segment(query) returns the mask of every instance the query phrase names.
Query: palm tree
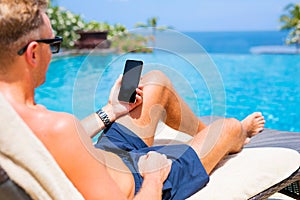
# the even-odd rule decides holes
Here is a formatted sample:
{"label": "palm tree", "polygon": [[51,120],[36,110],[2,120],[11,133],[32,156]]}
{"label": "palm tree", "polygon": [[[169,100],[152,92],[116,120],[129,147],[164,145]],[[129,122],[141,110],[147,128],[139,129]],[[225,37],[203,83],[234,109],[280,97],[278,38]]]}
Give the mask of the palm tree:
{"label": "palm tree", "polygon": [[147,21],[147,24],[143,23],[136,23],[135,26],[137,28],[142,28],[153,27],[151,28],[155,29],[157,28],[157,24],[158,18],[156,17],[151,17],[153,18],[149,18]]}
{"label": "palm tree", "polygon": [[298,4],[288,4],[290,5],[286,6],[284,10],[288,13],[283,15],[280,18],[280,22],[283,23],[285,23],[279,28],[282,30],[289,30],[290,32],[286,39],[286,43],[289,44],[295,44],[297,49],[297,51],[299,51],[300,43],[300,5]]}
{"label": "palm tree", "polygon": [[147,24],[141,23],[136,23],[135,26],[137,28],[149,28],[149,26],[152,30],[152,34],[150,38],[153,42],[153,47],[155,47],[155,41],[156,31],[158,30],[162,31],[172,27],[166,26],[157,26],[157,24],[158,18],[156,17],[152,17],[147,20]]}

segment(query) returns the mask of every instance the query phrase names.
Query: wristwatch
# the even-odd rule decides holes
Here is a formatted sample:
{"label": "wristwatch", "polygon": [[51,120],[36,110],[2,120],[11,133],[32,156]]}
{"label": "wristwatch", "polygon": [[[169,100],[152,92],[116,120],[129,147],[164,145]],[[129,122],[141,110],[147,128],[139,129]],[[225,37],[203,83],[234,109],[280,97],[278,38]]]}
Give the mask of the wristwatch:
{"label": "wristwatch", "polygon": [[107,127],[111,125],[111,122],[107,114],[101,109],[99,109],[96,113],[104,124],[106,128]]}

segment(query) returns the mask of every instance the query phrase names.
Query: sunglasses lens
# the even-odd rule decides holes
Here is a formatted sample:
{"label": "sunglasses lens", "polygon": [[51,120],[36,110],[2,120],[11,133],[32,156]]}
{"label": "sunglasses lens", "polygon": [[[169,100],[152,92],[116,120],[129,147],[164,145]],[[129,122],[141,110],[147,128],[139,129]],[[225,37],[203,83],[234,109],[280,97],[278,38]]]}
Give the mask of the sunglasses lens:
{"label": "sunglasses lens", "polygon": [[60,41],[56,41],[58,42],[55,42],[51,44],[50,43],[51,52],[54,53],[58,53],[60,49],[61,42]]}

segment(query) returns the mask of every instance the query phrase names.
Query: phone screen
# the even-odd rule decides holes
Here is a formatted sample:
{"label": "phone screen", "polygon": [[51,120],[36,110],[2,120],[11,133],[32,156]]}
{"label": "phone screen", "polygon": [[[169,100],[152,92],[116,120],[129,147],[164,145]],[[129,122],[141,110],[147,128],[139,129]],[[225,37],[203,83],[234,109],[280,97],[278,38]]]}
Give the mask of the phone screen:
{"label": "phone screen", "polygon": [[136,87],[137,89],[139,83],[143,65],[143,63],[142,61],[134,60],[126,60],[125,66],[122,79],[121,86],[118,98],[121,101],[133,103],[135,102],[136,91]]}

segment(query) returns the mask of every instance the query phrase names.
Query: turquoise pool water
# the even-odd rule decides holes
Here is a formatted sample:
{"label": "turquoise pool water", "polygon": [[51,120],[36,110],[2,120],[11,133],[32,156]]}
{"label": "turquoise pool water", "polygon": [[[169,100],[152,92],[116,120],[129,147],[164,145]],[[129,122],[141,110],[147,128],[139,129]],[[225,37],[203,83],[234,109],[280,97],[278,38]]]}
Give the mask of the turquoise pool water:
{"label": "turquoise pool water", "polygon": [[84,117],[106,103],[111,87],[116,79],[122,72],[125,60],[129,58],[134,59],[140,59],[144,61],[144,73],[153,69],[158,69],[164,71],[174,83],[175,87],[198,116],[217,115],[242,119],[248,114],[255,111],[260,111],[265,115],[267,128],[290,131],[300,132],[300,105],[300,68],[299,55],[262,55],[240,54],[213,54],[207,55],[191,54],[179,55],[161,50],[157,50],[152,54],[96,55],[54,58],[48,70],[46,83],[36,90],[36,100],[50,109],[58,111],[63,111],[75,114],[80,119]]}

